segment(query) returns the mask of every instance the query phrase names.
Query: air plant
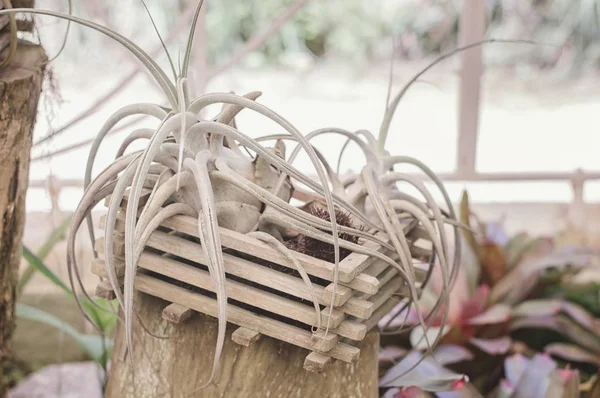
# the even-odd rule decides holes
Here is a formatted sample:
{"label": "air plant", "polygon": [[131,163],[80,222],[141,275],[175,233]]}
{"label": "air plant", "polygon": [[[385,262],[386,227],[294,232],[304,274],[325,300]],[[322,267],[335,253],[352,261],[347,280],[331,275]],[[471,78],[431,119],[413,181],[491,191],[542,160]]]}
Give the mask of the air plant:
{"label": "air plant", "polygon": [[[167,106],[145,103],[131,104],[115,112],[101,128],[92,145],[85,173],[85,192],[74,215],[69,233],[67,262],[72,289],[80,288],[86,297],[74,252],[76,233],[87,218],[91,240],[94,240],[90,212],[101,201],[110,196],[105,227],[105,264],[110,283],[123,310],[126,341],[133,367],[134,279],[138,261],[151,234],[168,218],[177,215],[196,216],[201,245],[208,258],[208,266],[216,294],[218,311],[218,335],[210,383],[215,377],[224,343],[227,318],[227,298],[225,288],[225,274],[219,228],[228,228],[244,234],[252,234],[282,251],[297,267],[300,274],[305,275],[292,251],[280,243],[287,230],[333,246],[334,275],[331,311],[339,276],[340,251],[347,250],[371,256],[396,269],[403,278],[409,294],[406,306],[415,306],[419,323],[426,329],[429,325],[419,309],[416,275],[404,226],[417,223],[423,228],[423,237],[432,242],[436,261],[441,271],[443,287],[432,314],[442,311],[440,324],[445,324],[449,289],[460,261],[460,243],[456,236],[452,262],[446,228],[449,223],[457,234],[458,223],[448,195],[441,182],[427,166],[409,156],[391,156],[385,149],[385,141],[395,109],[409,86],[430,67],[451,55],[443,56],[419,74],[388,104],[378,138],[364,129],[354,132],[336,128],[323,128],[304,135],[281,115],[256,101],[261,93],[252,92],[242,96],[229,93],[214,93],[195,97],[187,79],[195,27],[202,4],[200,1],[191,27],[181,67],[177,69],[171,62],[173,79],[147,54],[129,39],[103,26],[74,16],[38,9],[17,9],[0,11],[0,15],[25,12],[62,18],[95,30],[115,40],[140,60],[157,83],[168,102]],[[360,173],[342,178],[309,141],[324,134],[343,136],[360,147],[366,161]],[[92,178],[97,153],[105,137],[118,122],[132,115],[148,115],[159,123],[157,128],[136,130],[124,139],[113,162]],[[284,134],[252,138],[235,127],[234,117],[245,108],[271,120],[283,130]],[[352,226],[331,218],[327,220],[291,205],[289,200],[300,184],[308,188],[313,199],[321,202],[328,215],[342,212],[352,219]],[[128,195],[125,217],[125,266],[124,289],[120,288],[113,257],[113,243],[117,217],[126,191]],[[441,209],[419,178],[393,170],[397,164],[411,164],[431,178],[441,192],[448,210]],[[316,180],[291,165],[301,150],[308,155],[316,173]],[[404,193],[397,186],[398,182],[408,183],[417,189],[425,200]],[[206,107],[220,103],[223,109],[215,117],[203,118]],[[147,146],[142,150],[128,152],[129,144],[147,139]],[[151,189],[150,197],[139,212],[140,196],[144,188]],[[284,140],[297,144],[286,160],[283,149]],[[276,140],[275,148],[268,148],[261,142]],[[373,249],[368,242],[378,245],[382,250]],[[344,234],[354,239],[341,239]],[[321,328],[329,330],[329,322]],[[458,50],[483,44],[477,43]]]}

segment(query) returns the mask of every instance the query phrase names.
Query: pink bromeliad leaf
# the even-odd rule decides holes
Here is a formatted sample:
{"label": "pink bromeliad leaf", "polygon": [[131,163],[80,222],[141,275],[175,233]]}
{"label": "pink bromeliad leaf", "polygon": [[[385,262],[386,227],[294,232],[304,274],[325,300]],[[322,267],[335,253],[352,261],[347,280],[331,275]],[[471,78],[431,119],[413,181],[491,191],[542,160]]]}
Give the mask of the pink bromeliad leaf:
{"label": "pink bromeliad leaf", "polygon": [[462,303],[461,313],[460,317],[461,323],[478,315],[482,313],[486,303],[487,298],[489,294],[490,290],[489,286],[485,285],[480,285],[475,291],[471,297]]}
{"label": "pink bromeliad leaf", "polygon": [[393,362],[399,358],[407,354],[407,350],[403,348],[395,346],[387,346],[382,349],[379,353],[379,359],[380,363],[383,362]]}
{"label": "pink bromeliad leaf", "polygon": [[483,312],[470,318],[465,320],[465,323],[471,325],[481,325],[502,323],[508,321],[511,315],[511,307],[507,305],[503,304],[496,304]]}
{"label": "pink bromeliad leaf", "polygon": [[380,380],[380,386],[385,387],[418,387],[426,391],[436,392],[445,391],[452,391],[462,386],[462,381],[468,382],[468,376],[456,373],[444,367],[431,357],[424,357],[419,351],[413,350],[401,361],[389,370]]}
{"label": "pink bromeliad leaf", "polygon": [[458,345],[445,344],[437,346],[433,351],[432,355],[438,363],[444,366],[450,364],[474,359],[473,353],[466,348]]}
{"label": "pink bromeliad leaf", "polygon": [[472,337],[469,342],[474,345],[481,350],[491,355],[501,355],[506,353],[510,348],[512,340],[509,336],[505,336],[500,338],[494,339],[484,339]]}
{"label": "pink bromeliad leaf", "polygon": [[430,396],[429,394],[420,388],[415,386],[411,386],[395,393],[392,398],[426,398]]}
{"label": "pink bromeliad leaf", "polygon": [[506,383],[513,388],[518,385],[520,379],[525,370],[528,365],[530,360],[520,354],[515,354],[505,359],[504,366],[505,373],[506,377]]}
{"label": "pink bromeliad leaf", "polygon": [[519,380],[515,390],[515,396],[520,397],[545,397],[550,385],[550,376],[557,366],[555,362],[546,354],[536,354],[529,362],[529,363]]}

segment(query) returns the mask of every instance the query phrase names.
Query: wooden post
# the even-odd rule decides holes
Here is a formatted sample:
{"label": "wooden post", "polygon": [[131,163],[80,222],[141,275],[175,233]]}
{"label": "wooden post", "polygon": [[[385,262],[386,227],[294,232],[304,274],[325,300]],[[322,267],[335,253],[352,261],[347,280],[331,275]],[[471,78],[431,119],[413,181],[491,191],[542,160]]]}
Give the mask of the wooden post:
{"label": "wooden post", "polygon": [[[25,217],[25,196],[28,183],[29,164],[33,130],[42,83],[46,57],[42,47],[26,42],[19,42],[16,52],[9,66],[0,69],[0,165],[0,213],[1,217],[0,228],[0,384],[3,379],[3,369],[5,362],[11,355],[9,341],[14,328],[14,309],[18,271],[21,255],[21,241]],[[0,397],[4,396],[4,386],[0,386]]]}
{"label": "wooden post", "polygon": [[[480,94],[481,78],[483,73],[482,50],[481,45],[467,50],[461,54],[459,102],[457,173],[462,178],[470,178],[475,174],[476,166],[476,156],[480,109]],[[486,26],[486,2],[482,0],[468,0],[463,2],[460,21],[459,46],[465,46],[480,41],[484,38]]]}
{"label": "wooden post", "polygon": [[136,292],[136,306],[145,324],[155,335],[168,336],[168,339],[157,339],[147,334],[138,326],[134,327],[136,334],[133,351],[135,375],[131,378],[131,368],[124,346],[124,328],[119,323],[106,393],[106,398],[161,397],[286,397],[374,398],[378,396],[378,365],[379,333],[372,330],[358,346],[361,350],[359,362],[351,364],[336,360],[324,369],[317,355],[307,368],[323,371],[319,374],[304,370],[309,351],[265,336],[249,338],[247,346],[237,344],[231,340],[239,339],[239,327],[229,325],[217,379],[209,386],[192,394],[192,392],[207,381],[212,368],[217,331],[217,319],[198,313],[184,322],[173,323],[163,318],[162,313],[169,303],[160,299]]}

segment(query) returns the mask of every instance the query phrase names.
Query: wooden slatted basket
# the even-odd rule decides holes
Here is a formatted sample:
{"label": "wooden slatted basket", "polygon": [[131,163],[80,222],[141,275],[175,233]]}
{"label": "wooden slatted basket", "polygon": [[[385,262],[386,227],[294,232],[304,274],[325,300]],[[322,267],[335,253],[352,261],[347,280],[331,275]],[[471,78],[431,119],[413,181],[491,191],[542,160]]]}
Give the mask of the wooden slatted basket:
{"label": "wooden slatted basket", "polygon": [[[314,291],[318,295],[323,326],[331,315],[330,329],[326,335],[323,330],[311,332],[317,321],[310,291],[299,275],[295,275],[293,265],[278,251],[259,240],[221,227],[220,231],[227,280],[228,310],[228,322],[239,326],[231,338],[237,344],[248,346],[264,335],[310,350],[304,362],[304,369],[320,373],[335,359],[350,363],[358,360],[360,351],[354,344],[363,340],[367,332],[377,325],[378,321],[408,295],[408,291],[396,269],[363,254],[351,253],[339,263],[339,283],[335,292],[333,312],[328,306],[333,296],[334,264],[300,253],[295,255],[313,281]],[[217,317],[217,305],[210,275],[207,268],[208,260],[198,240],[197,220],[191,217],[175,216],[166,221],[152,234],[140,259],[134,289],[170,302],[163,310],[162,318],[175,323],[183,322],[196,311]],[[431,242],[425,241],[426,235],[415,222],[405,227],[416,269],[419,290],[426,277],[431,255]],[[103,258],[104,238],[99,238],[94,246],[100,257],[92,262],[92,272],[102,278],[95,293],[105,299],[114,299],[114,293],[108,281]],[[124,274],[124,224],[127,196],[125,196],[117,220],[114,250],[116,272],[120,279]],[[141,207],[151,192],[147,190],[140,199]],[[377,250],[377,245],[367,241],[368,246]],[[104,228],[104,216],[100,224]]]}

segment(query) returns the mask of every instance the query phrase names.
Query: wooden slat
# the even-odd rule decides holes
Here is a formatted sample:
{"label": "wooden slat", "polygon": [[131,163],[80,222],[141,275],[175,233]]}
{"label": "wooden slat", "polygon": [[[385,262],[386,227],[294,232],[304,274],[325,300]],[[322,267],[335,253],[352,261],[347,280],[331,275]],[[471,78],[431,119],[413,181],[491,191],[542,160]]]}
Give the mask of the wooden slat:
{"label": "wooden slat", "polygon": [[[396,270],[397,273],[396,268],[390,266],[382,261],[374,261],[364,272],[364,274],[376,277],[380,280],[379,275],[384,271],[390,269]],[[413,264],[415,267],[415,274],[417,282],[423,282],[427,275],[427,271],[423,266],[428,264],[416,259],[413,259]],[[388,254],[393,260],[397,260],[397,255],[392,255]]]}
{"label": "wooden slat", "polygon": [[[180,265],[185,265],[173,260],[153,254],[144,252],[140,260],[139,267],[147,269],[192,284],[190,277],[185,270],[180,276]],[[360,341],[366,333],[366,329],[360,323],[345,319],[342,313],[337,309],[333,311],[334,317],[331,324],[332,332],[339,335],[353,340]],[[101,277],[107,277],[103,260],[99,258],[92,261],[92,272]],[[190,266],[194,272],[199,271],[205,280],[202,286],[197,286],[213,292],[212,283],[207,272]],[[115,264],[119,277],[122,277],[124,273],[124,265],[122,260],[116,259]],[[314,312],[313,307],[304,305],[303,311],[308,312],[303,319],[308,319],[314,316]],[[322,325],[326,324],[329,313],[328,306],[321,311],[322,317]],[[350,310],[348,315],[363,315],[360,311],[354,312]],[[249,289],[251,294],[255,289]],[[287,313],[281,313],[281,315],[287,316]],[[366,302],[369,306],[373,304]],[[237,297],[232,296],[230,297],[238,299]],[[100,250],[99,254],[103,254]],[[366,301],[361,300],[361,303]],[[244,288],[248,287],[243,285]]]}
{"label": "wooden slat", "polygon": [[374,310],[373,303],[367,300],[363,299],[359,297],[354,297],[350,300],[339,309],[344,313],[361,319],[366,319],[371,316]]}
{"label": "wooden slat", "polygon": [[333,360],[330,356],[317,352],[310,352],[305,359],[303,366],[305,370],[315,373],[322,373]]}
{"label": "wooden slat", "polygon": [[[280,252],[269,245],[251,237],[226,229],[220,227],[221,241],[223,246],[264,259],[289,268],[296,269],[289,262]],[[308,274],[327,280],[333,281],[334,273],[334,264],[300,253],[294,253],[296,257]],[[165,226],[193,236],[198,237],[197,222],[194,218],[185,216],[176,216],[167,220],[162,224]],[[370,285],[376,281],[368,279],[361,279],[359,274],[353,281],[355,290],[371,289],[375,286]],[[341,271],[339,275],[341,281],[354,279],[349,275]]]}
{"label": "wooden slat", "polygon": [[[310,290],[302,280],[291,275],[286,274],[225,253],[223,255],[226,273],[245,279],[306,300],[312,300],[312,294]],[[199,264],[208,265],[208,259],[201,249],[199,245],[181,238],[157,231],[150,236],[147,246],[181,257]],[[318,300],[322,299],[324,288],[313,283],[313,288]],[[324,306],[329,303],[321,302]]]}
{"label": "wooden slat", "polygon": [[104,281],[100,282],[96,287],[95,294],[96,296],[106,300],[113,300],[117,297],[116,296],[109,282],[110,281]]}
{"label": "wooden slat", "polygon": [[340,336],[356,341],[361,341],[365,338],[367,331],[366,324],[356,321],[347,319],[339,325],[340,326],[333,330],[334,333]]}
{"label": "wooden slat", "polygon": [[[354,294],[353,290],[345,286],[338,284],[337,288],[335,291],[334,307],[340,306],[347,302]],[[322,298],[325,303],[330,304],[334,292],[334,288],[333,284],[329,284],[324,290]]]}
{"label": "wooden slat", "polygon": [[[268,318],[231,305],[228,309],[228,321],[282,341],[310,350],[317,350],[316,345],[312,338],[312,333],[308,331]],[[184,303],[196,311],[217,317],[217,305],[216,300],[187,290],[156,279],[147,275],[139,274],[135,277],[136,289],[143,292],[163,299],[172,302]],[[334,358],[350,363],[354,362],[358,359],[360,352],[358,348],[339,342],[326,353]]]}
{"label": "wooden slat", "polygon": [[257,332],[243,327],[238,327],[232,334],[232,341],[240,345],[247,347],[251,345],[255,342],[259,340],[261,334]]}
{"label": "wooden slat", "polygon": [[[350,277],[350,279],[342,281],[348,282],[355,278],[358,274],[365,270],[375,259],[374,257],[364,254],[353,252],[340,262],[339,267],[339,271],[348,274]],[[383,252],[385,249],[378,244],[372,241],[368,241],[363,244],[363,247],[379,252]]]}
{"label": "wooden slat", "polygon": [[192,316],[194,312],[189,308],[179,304],[175,303],[171,303],[163,309],[162,318],[170,322],[178,324],[184,322]]}
{"label": "wooden slat", "polygon": [[[101,258],[97,258],[92,260],[91,267],[91,272],[95,275],[104,278],[108,278],[108,273],[106,272],[105,261]],[[125,270],[124,263],[115,258],[114,264],[115,262],[115,268],[116,274],[118,278],[122,278],[125,274]],[[102,251],[98,252],[103,254],[104,248],[102,245]]]}
{"label": "wooden slat", "polygon": [[[293,301],[259,289],[228,279],[226,285],[227,297],[270,312],[313,326],[318,325],[314,307]],[[150,253],[144,253],[140,259],[139,267],[149,270],[209,291],[214,292],[215,288],[209,272],[174,260]],[[331,325],[334,329],[339,326],[345,318],[340,311],[334,310],[331,316]],[[326,324],[329,313],[323,313],[321,322]]]}
{"label": "wooden slat", "polygon": [[[369,255],[357,253],[352,253],[340,263],[340,270],[343,270],[354,277],[368,268],[377,260],[375,257]],[[367,248],[380,253],[384,253],[386,250],[380,245],[371,241],[365,241],[362,245]],[[416,222],[409,222],[402,227],[405,235],[407,235],[415,230],[419,228]]]}
{"label": "wooden slat", "polygon": [[[125,254],[125,245],[123,241],[118,238],[116,235],[113,244],[113,255],[118,258],[123,258]],[[105,241],[104,236],[96,239],[94,246],[94,250],[99,253],[104,253],[104,249]]]}
{"label": "wooden slat", "polygon": [[320,330],[312,334],[311,339],[314,344],[315,350],[322,352],[327,352],[331,350],[340,340],[338,336],[330,331],[329,330],[326,334],[324,330]]}
{"label": "wooden slat", "polygon": [[376,310],[369,319],[364,322],[366,326],[368,331],[375,327],[381,319],[391,311],[394,307],[400,303],[400,300],[394,297],[392,297]]}
{"label": "wooden slat", "polygon": [[399,277],[395,277],[382,287],[378,293],[370,298],[369,301],[373,303],[373,306],[375,311],[390,299],[397,291],[403,287],[403,278]]}
{"label": "wooden slat", "polygon": [[[220,228],[221,243],[225,247],[248,254],[285,267],[296,270],[295,268],[280,252],[268,245],[254,238],[224,228]],[[328,262],[311,257],[301,253],[294,253],[296,257],[305,270],[310,275],[315,276],[329,281],[333,281],[334,265]],[[191,236],[198,237],[197,220],[191,217],[185,216],[174,216],[165,221],[162,225]],[[360,272],[353,280],[347,283],[341,281],[340,277],[340,284],[357,291],[372,294],[376,293],[379,287],[379,283],[376,278]],[[340,305],[344,302],[343,298],[348,298],[346,293],[342,289],[340,298],[336,298],[336,305]],[[117,218],[124,221],[124,213],[120,213]]]}

